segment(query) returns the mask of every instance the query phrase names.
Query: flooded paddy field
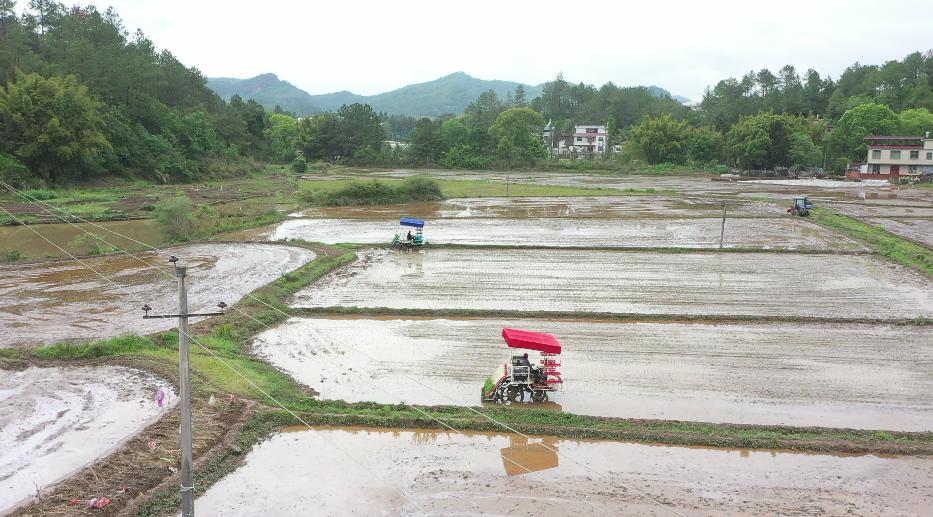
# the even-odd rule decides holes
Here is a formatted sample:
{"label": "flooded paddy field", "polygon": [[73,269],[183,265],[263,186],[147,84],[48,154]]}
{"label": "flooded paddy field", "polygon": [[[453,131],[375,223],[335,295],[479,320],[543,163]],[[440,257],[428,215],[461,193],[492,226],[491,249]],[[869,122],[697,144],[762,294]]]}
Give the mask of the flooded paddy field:
{"label": "flooded paddy field", "polygon": [[[531,219],[455,218],[428,221],[425,233],[429,243],[474,245],[581,247],[665,247],[715,248],[719,246],[722,221],[716,218],[662,219],[588,219],[554,218]],[[852,240],[808,222],[794,219],[735,218],[727,221],[724,237],[724,247],[857,251],[867,249]],[[290,219],[277,226],[267,237],[272,240],[297,239],[328,243],[388,243],[399,230],[397,220],[331,219]]]}
{"label": "flooded paddy field", "polygon": [[434,405],[478,405],[480,386],[508,356],[500,329],[510,326],[555,334],[563,344],[562,364],[563,390],[550,398],[564,410],[578,414],[645,419],[665,419],[728,423],[922,431],[933,430],[933,343],[933,328],[910,326],[786,324],[618,323],[600,322],[478,319],[355,319],[295,318],[256,337],[253,351],[329,399]]}
{"label": "flooded paddy field", "polygon": [[[135,240],[159,246],[164,240],[163,234],[152,220],[128,220],[126,221],[111,221],[94,223],[98,226],[83,223],[69,224],[49,224],[33,225],[37,231],[56,245],[75,255],[85,255],[89,253],[89,246],[100,242],[90,237],[82,238],[88,232],[98,235],[110,243],[123,249],[138,249],[138,244],[103,230],[97,226],[125,235],[132,236]],[[61,257],[65,256],[60,250],[39,236],[29,228],[22,226],[0,226],[0,252],[17,251],[24,258]]]}
{"label": "flooded paddy field", "polygon": [[816,254],[794,255],[775,253],[661,253],[634,251],[430,249],[417,252],[363,250],[358,261],[297,293],[292,305],[305,308],[340,307],[538,311],[732,316],[859,318],[863,319],[933,317],[933,282],[913,271],[873,256]]}
{"label": "flooded paddy field", "polygon": [[[1,514],[35,495],[38,488],[43,490],[117,448],[124,441],[159,417],[176,403],[173,389],[169,383],[153,375],[127,367],[95,366],[60,368],[31,368],[21,371],[0,370],[0,510]],[[159,388],[166,394],[161,408],[155,399]]]}
{"label": "flooded paddy field", "polygon": [[188,269],[189,308],[194,312],[213,310],[218,302],[234,303],[247,293],[274,280],[283,273],[297,268],[314,258],[314,252],[301,248],[270,244],[197,244],[172,248],[161,253],[143,252],[134,255],[163,269],[168,275],[157,272],[134,258],[121,254],[84,259],[86,263],[123,288],[117,288],[75,261],[58,261],[0,266],[0,325],[4,330],[0,335],[0,347],[27,344],[44,344],[67,339],[96,339],[129,333],[147,333],[170,329],[178,325],[174,319],[142,319],[141,305],[150,304],[156,313],[174,313],[177,309],[176,282],[167,259],[169,253],[176,255]]}
{"label": "flooded paddy field", "polygon": [[933,500],[933,462],[930,458],[826,455],[787,452],[657,446],[620,442],[584,441],[490,433],[453,434],[424,429],[291,428],[254,447],[241,467],[215,484],[195,502],[196,512],[215,516],[290,515],[308,514],[405,516],[418,515],[533,515],[543,517],[625,515],[669,515],[673,512],[646,499],[642,493],[686,515],[887,515],[918,516],[926,514]]}

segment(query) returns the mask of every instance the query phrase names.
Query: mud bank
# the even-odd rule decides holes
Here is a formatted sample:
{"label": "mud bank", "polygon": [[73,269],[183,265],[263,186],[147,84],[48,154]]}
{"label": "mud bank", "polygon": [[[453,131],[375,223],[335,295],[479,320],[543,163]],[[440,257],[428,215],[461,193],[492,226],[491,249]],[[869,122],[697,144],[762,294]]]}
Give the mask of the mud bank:
{"label": "mud bank", "polygon": [[537,320],[396,320],[295,318],[256,337],[254,352],[330,399],[435,405],[478,405],[481,384],[507,356],[500,329],[509,326],[557,334],[564,347],[562,358],[563,390],[550,399],[564,410],[585,415],[730,423],[919,431],[933,430],[933,403],[926,394],[933,392],[933,330],[926,327],[804,324],[721,324],[547,322]]}
{"label": "mud bank", "polygon": [[[582,197],[457,198],[439,202],[410,203],[384,206],[314,207],[290,215],[294,217],[319,218],[379,219],[397,219],[401,214],[430,219],[475,218],[496,218],[511,219],[534,218],[616,218],[639,217],[651,218],[666,217],[716,217],[721,215],[721,204],[713,200],[646,195],[617,197],[604,196]],[[785,211],[776,204],[764,202],[742,201],[727,204],[728,215],[746,217],[770,217],[782,215]]]}
{"label": "mud bank", "polygon": [[[86,243],[76,239],[88,232],[98,235],[122,249],[137,249],[139,244],[110,233],[98,227],[132,237],[136,240],[160,246],[164,238],[161,231],[152,220],[100,221],[94,225],[82,223],[68,224],[43,224],[33,227],[43,236],[62,248],[76,255],[86,255],[89,250],[88,245],[98,243],[95,239],[88,237]],[[37,235],[29,228],[22,226],[0,226],[0,251],[17,251],[25,258],[37,258],[49,256],[58,257],[65,256],[57,248]]]}
{"label": "mud bank", "polygon": [[[124,367],[97,366],[66,368],[31,368],[21,371],[0,370],[0,462],[0,514],[34,496],[37,490],[43,490],[114,450],[124,441],[169,410],[177,401],[174,390],[168,382],[142,371]],[[155,399],[159,388],[166,394],[162,408]]]}
{"label": "mud bank", "polygon": [[[619,220],[558,218],[524,219],[457,218],[430,220],[425,231],[428,241],[433,243],[473,245],[580,247],[668,247],[715,248],[719,247],[722,220],[715,218],[665,219],[632,218]],[[725,247],[854,251],[866,249],[854,241],[807,222],[796,219],[735,218],[727,220],[723,241]],[[361,243],[389,243],[400,230],[396,220],[322,219],[291,219],[282,223],[267,236],[271,240],[296,239],[333,244],[342,242]]]}
{"label": "mud bank", "polygon": [[524,438],[516,435],[483,433],[455,434],[424,430],[375,430],[364,428],[298,428],[282,433],[252,449],[242,467],[210,488],[195,504],[198,513],[221,516],[324,514],[329,515],[534,515],[552,517],[571,515],[668,515],[672,513],[638,494],[644,494],[688,515],[839,514],[920,516],[927,511],[933,486],[933,460],[922,458],[882,458],[874,456],[839,456],[760,451],[653,446],[617,442],[577,441],[543,437]]}
{"label": "mud bank", "polygon": [[142,319],[141,306],[148,303],[158,313],[173,313],[177,308],[176,281],[172,276],[167,259],[169,253],[178,256],[188,268],[189,307],[194,312],[213,309],[218,302],[235,303],[244,295],[313,259],[315,253],[302,248],[263,244],[198,244],[172,248],[160,254],[150,252],[134,254],[150,264],[163,268],[168,275],[154,271],[138,260],[122,254],[86,259],[89,265],[122,287],[118,289],[79,263],[72,261],[61,261],[0,267],[0,325],[5,330],[0,336],[0,346],[49,343],[67,339],[88,339],[116,336],[127,332],[150,333],[175,327],[176,321],[169,319]]}
{"label": "mud bank", "polygon": [[926,219],[867,219],[866,222],[883,227],[887,231],[905,238],[925,245],[929,247],[933,248],[933,217]]}
{"label": "mud bank", "polygon": [[294,307],[380,307],[396,309],[450,309],[634,313],[643,314],[720,315],[874,318],[908,318],[933,316],[933,283],[918,273],[871,256],[802,255],[794,256],[765,253],[658,253],[631,251],[429,249],[419,252],[363,251],[355,264],[296,294]]}

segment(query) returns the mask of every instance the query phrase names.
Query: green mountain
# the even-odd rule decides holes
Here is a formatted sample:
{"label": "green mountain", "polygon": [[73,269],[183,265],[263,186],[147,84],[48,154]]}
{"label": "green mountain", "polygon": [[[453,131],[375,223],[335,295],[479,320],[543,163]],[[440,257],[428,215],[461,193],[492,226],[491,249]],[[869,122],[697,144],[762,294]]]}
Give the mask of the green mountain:
{"label": "green mountain", "polygon": [[208,86],[224,99],[228,100],[236,93],[245,100],[252,98],[270,110],[276,105],[281,106],[284,110],[293,112],[301,116],[322,112],[321,108],[315,104],[310,94],[286,81],[279,79],[275,74],[267,73],[247,79],[225,78],[207,78]]}
{"label": "green mountain", "polygon": [[[407,86],[375,95],[359,95],[345,90],[326,94],[311,95],[286,81],[281,80],[274,74],[264,74],[248,79],[208,78],[208,86],[224,99],[228,99],[235,93],[246,99],[253,98],[269,110],[278,105],[284,109],[302,116],[325,111],[335,111],[345,104],[368,103],[378,112],[407,115],[415,117],[436,117],[446,113],[459,114],[482,93],[492,88],[503,101],[520,83],[510,81],[478,79],[463,72],[457,72],[432,81]],[[672,95],[665,89],[651,85],[648,90],[657,97],[666,96],[687,104],[689,99]],[[541,94],[543,85],[525,85],[526,97],[529,101]]]}

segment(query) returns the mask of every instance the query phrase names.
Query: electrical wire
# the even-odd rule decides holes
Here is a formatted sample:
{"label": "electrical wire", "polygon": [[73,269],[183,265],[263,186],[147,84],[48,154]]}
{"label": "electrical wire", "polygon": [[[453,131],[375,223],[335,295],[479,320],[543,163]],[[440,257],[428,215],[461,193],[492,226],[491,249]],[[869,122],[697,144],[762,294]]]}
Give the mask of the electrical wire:
{"label": "electrical wire", "polygon": [[[676,515],[682,517],[686,517],[686,515],[653,497],[635,488],[620,482],[607,475],[593,469],[586,464],[578,461],[570,457],[565,454],[564,457],[585,470],[595,475],[605,479],[612,483],[616,484],[625,490],[633,493],[662,508],[667,510]],[[530,440],[530,436],[517,430],[513,427],[499,421],[485,413],[481,412],[470,406],[461,406],[466,409],[491,422],[498,426],[524,438]],[[128,237],[117,232],[84,220],[80,217],[69,214],[60,208],[54,207],[54,209],[64,212],[70,216],[86,222],[111,233],[126,239],[140,244],[147,247],[152,250],[159,251],[158,248],[146,244],[134,239]],[[420,386],[434,392],[457,405],[456,399],[430,386],[426,385],[411,375],[406,375],[411,380]],[[248,292],[246,296],[287,317],[293,316],[255,296]],[[29,200],[29,196],[23,193],[6,183],[0,180],[0,184],[13,192],[18,194],[32,203],[42,208],[38,200]],[[406,404],[406,406],[437,422],[447,428],[456,431],[456,430],[438,419],[424,412],[419,408]],[[352,350],[365,357],[371,361],[376,362],[374,358],[356,348],[351,345],[346,345]],[[558,456],[561,457],[557,450],[542,443],[537,444]],[[271,327],[240,310],[236,309],[239,312],[267,328]],[[81,229],[81,230],[117,249],[119,248],[109,243],[100,237]],[[280,402],[273,400],[279,405],[288,411]],[[69,222],[60,217],[59,217],[60,221]],[[125,251],[120,250],[130,256],[134,256]],[[160,270],[162,272],[171,275],[168,272]],[[156,266],[149,266],[158,269]],[[72,256],[76,261],[78,259]],[[49,214],[48,210],[44,209]],[[521,273],[524,274],[524,269]],[[207,349],[198,343],[203,348]],[[211,352],[212,355],[216,355]]]}

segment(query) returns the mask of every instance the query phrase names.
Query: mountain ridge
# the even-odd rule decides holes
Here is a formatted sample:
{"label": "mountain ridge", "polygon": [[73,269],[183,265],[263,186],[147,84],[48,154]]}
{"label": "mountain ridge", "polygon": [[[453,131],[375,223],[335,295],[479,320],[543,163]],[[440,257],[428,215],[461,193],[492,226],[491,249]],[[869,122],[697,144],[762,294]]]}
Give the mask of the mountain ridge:
{"label": "mountain ridge", "polygon": [[[240,79],[223,77],[207,78],[208,86],[226,100],[236,93],[245,99],[252,98],[269,109],[278,104],[282,109],[304,116],[327,111],[336,111],[340,106],[357,102],[369,104],[378,112],[419,117],[436,117],[448,113],[459,114],[482,93],[491,89],[503,100],[521,84],[526,89],[526,97],[529,101],[541,94],[544,84],[530,85],[511,81],[478,79],[462,71],[458,71],[431,81],[407,85],[396,89],[372,95],[361,95],[345,90],[321,94],[311,94],[281,79],[275,73],[265,73],[246,79]],[[683,103],[690,102],[686,98],[672,95],[665,89],[655,86],[648,86],[649,91],[656,96],[668,96]]]}

